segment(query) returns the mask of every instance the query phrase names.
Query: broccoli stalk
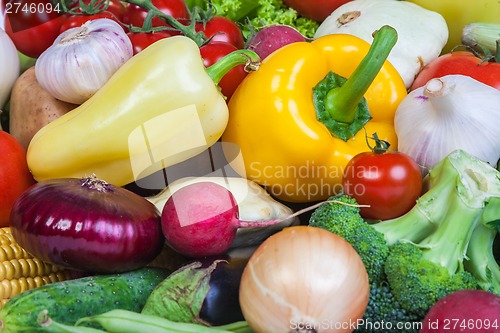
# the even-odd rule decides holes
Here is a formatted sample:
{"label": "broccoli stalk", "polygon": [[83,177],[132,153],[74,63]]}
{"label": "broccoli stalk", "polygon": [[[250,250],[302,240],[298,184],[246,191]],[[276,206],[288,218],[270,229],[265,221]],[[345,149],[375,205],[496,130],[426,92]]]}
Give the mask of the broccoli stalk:
{"label": "broccoli stalk", "polygon": [[[499,215],[495,215],[500,207],[500,180],[498,171],[485,162],[475,158],[461,150],[457,150],[449,155],[432,170],[430,176],[430,188],[421,198],[410,212],[401,217],[374,225],[375,230],[383,232],[391,225],[391,230],[384,233],[388,242],[392,244],[385,265],[385,273],[395,297],[404,308],[415,314],[424,315],[437,300],[456,290],[467,289],[476,289],[480,287],[479,282],[470,272],[465,270],[464,262],[472,239],[478,227],[493,228],[490,218],[497,219]],[[407,235],[408,231],[400,233],[399,229],[408,225],[408,218],[414,219],[414,225],[426,225],[431,224],[435,227],[427,236],[423,233],[415,237],[392,238],[396,235]],[[469,260],[468,267],[476,265],[475,261]],[[400,227],[399,221],[403,222]]]}
{"label": "broccoli stalk", "polygon": [[474,275],[482,289],[500,295],[500,268],[493,254],[493,246],[497,231],[486,227],[483,225],[478,225],[472,235],[467,252],[467,258],[464,262],[465,269]]}
{"label": "broccoli stalk", "polygon": [[[404,240],[417,243],[438,229],[449,213],[457,207],[461,207],[462,204],[458,197],[453,194],[457,192],[455,188],[457,184],[457,174],[449,163],[443,163],[437,166],[430,172],[426,181],[429,190],[418,199],[414,207],[407,213],[400,217],[380,222],[372,225],[375,229],[384,234],[387,243],[391,245],[400,240]],[[450,199],[456,202],[451,206]]]}

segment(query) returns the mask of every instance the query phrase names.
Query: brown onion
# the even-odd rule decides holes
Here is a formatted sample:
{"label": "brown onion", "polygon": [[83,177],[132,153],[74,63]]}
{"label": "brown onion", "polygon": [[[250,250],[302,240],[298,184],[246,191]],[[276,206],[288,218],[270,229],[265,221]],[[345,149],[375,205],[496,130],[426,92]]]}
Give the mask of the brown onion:
{"label": "brown onion", "polygon": [[357,322],[362,318],[367,306],[369,295],[368,275],[361,259],[351,245],[342,238],[326,230],[309,226],[293,226],[285,229],[270,237],[260,245],[249,261],[243,273],[240,286],[240,303],[244,317],[254,333],[270,333],[313,332],[317,333],[332,332],[352,332]]}
{"label": "brown onion", "polygon": [[150,262],[160,253],[164,243],[161,227],[161,217],[156,207],[144,198],[126,189],[114,186],[94,177],[88,177],[82,179],[70,178],[47,180],[36,184],[23,193],[14,204],[11,214],[10,225],[13,236],[19,245],[36,257],[44,261],[74,269],[95,273],[112,273],[130,271],[144,266]]}

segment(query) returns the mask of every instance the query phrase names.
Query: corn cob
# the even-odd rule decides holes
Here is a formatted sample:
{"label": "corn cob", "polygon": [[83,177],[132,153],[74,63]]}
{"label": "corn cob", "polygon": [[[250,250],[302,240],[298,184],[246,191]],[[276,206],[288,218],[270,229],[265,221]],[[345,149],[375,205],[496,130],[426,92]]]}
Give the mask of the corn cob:
{"label": "corn cob", "polygon": [[49,283],[71,279],[72,277],[71,271],[56,265],[46,263],[32,256],[17,243],[10,232],[10,227],[4,227],[0,229],[0,309],[12,297],[22,292],[42,286]]}

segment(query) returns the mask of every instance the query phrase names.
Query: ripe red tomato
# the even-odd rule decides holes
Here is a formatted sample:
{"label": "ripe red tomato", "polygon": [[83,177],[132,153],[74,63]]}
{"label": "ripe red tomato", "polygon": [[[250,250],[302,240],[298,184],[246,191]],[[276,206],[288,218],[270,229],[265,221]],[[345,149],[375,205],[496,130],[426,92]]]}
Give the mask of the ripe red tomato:
{"label": "ripe red tomato", "polygon": [[97,14],[87,15],[72,15],[68,17],[62,25],[60,29],[61,33],[67,30],[72,28],[79,27],[89,20],[93,20],[103,18],[111,19],[120,24],[120,22],[116,16],[112,13],[108,11],[103,11]]}
{"label": "ripe red tomato", "polygon": [[370,207],[361,207],[360,212],[364,218],[378,220],[385,220],[398,217],[409,211],[415,204],[422,191],[422,174],[420,168],[412,158],[403,153],[387,151],[383,153],[373,152],[364,152],[353,157],[347,165],[344,172],[342,185],[344,193],[355,198],[360,205],[370,205]]}
{"label": "ripe red tomato", "polygon": [[203,31],[207,38],[211,38],[211,42],[226,42],[232,44],[239,49],[242,49],[244,46],[244,40],[243,35],[240,29],[236,23],[230,19],[220,16],[215,16],[204,24],[200,22],[196,23],[195,28],[196,31]]}
{"label": "ripe red tomato", "polygon": [[[109,0],[107,8],[105,6],[107,0],[95,0],[93,4],[92,4],[94,8],[100,12],[105,10],[115,15],[118,20],[122,19],[125,12],[125,7],[121,1],[117,0]],[[80,0],[73,0],[68,6],[68,8],[78,8],[80,5]],[[88,6],[92,3],[93,0],[83,0],[83,3]]]}
{"label": "ripe red tomato", "polygon": [[457,52],[448,53],[440,56],[426,65],[418,75],[411,86],[411,90],[424,86],[430,79],[440,77],[451,74],[460,74],[469,76],[477,80],[500,90],[500,63],[487,62],[483,62],[480,58],[476,57],[473,53],[465,51],[455,51]]}
{"label": "ripe red tomato", "polygon": [[4,227],[9,225],[9,218],[11,209],[14,203],[23,192],[35,182],[28,168],[26,160],[26,152],[22,145],[9,133],[0,130],[0,227]]}
{"label": "ripe red tomato", "polygon": [[288,6],[296,10],[301,16],[320,22],[324,21],[333,11],[342,5],[353,0],[311,0],[307,1],[301,0],[284,0],[284,3]]}
{"label": "ripe red tomato", "polygon": [[[187,20],[191,17],[187,6],[185,0],[151,0],[152,4],[159,10],[164,13],[171,16],[176,19],[180,21]],[[124,23],[138,27],[142,27],[145,19],[147,15],[147,11],[143,9],[136,5],[129,4],[126,9],[123,18]],[[157,17],[152,20],[153,27],[164,26],[168,26],[164,21]]]}
{"label": "ripe red tomato", "polygon": [[[239,49],[233,45],[225,42],[213,42],[203,45],[200,49],[200,51],[205,67],[208,67],[215,63],[226,55]],[[222,94],[229,100],[238,86],[248,73],[244,69],[244,65],[240,65],[230,70],[227,74],[226,73],[218,84],[221,89]]]}
{"label": "ripe red tomato", "polygon": [[133,48],[133,53],[134,55],[140,52],[155,42],[161,39],[173,36],[167,32],[163,31],[159,31],[152,33],[133,33],[129,32],[127,35],[131,41]]}
{"label": "ripe red tomato", "polygon": [[55,5],[49,5],[48,1],[36,0],[20,0],[13,3],[11,7],[8,2],[4,5],[6,10],[4,23],[6,32],[12,40],[18,51],[29,57],[36,58],[50,46],[51,46],[59,34],[60,28],[65,19],[64,15],[61,15],[62,8]]}

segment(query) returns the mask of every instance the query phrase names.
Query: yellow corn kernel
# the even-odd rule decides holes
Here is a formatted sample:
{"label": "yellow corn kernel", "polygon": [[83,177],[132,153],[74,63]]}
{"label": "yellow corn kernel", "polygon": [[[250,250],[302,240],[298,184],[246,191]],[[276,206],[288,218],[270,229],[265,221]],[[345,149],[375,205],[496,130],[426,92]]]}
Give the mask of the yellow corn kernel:
{"label": "yellow corn kernel", "polygon": [[0,228],[0,309],[11,298],[16,295],[25,291],[39,287],[49,283],[57,282],[67,280],[72,278],[71,271],[59,266],[43,262],[39,259],[32,256],[17,243],[10,232],[10,227]]}

